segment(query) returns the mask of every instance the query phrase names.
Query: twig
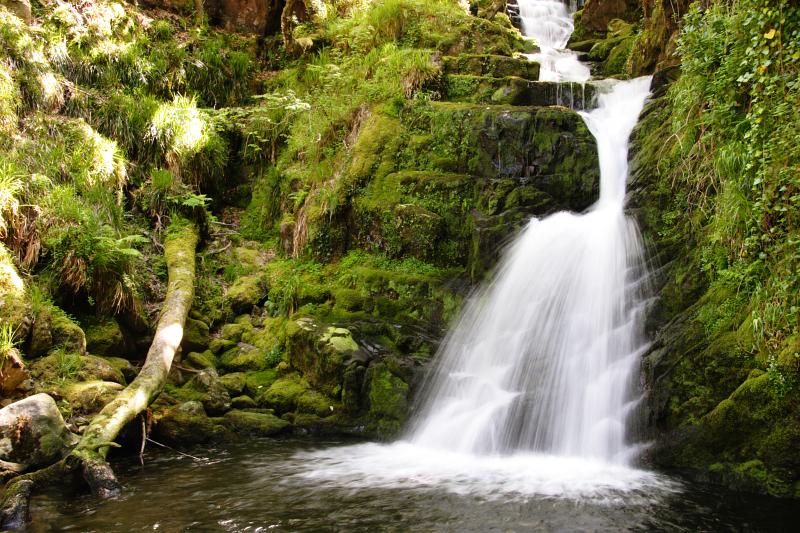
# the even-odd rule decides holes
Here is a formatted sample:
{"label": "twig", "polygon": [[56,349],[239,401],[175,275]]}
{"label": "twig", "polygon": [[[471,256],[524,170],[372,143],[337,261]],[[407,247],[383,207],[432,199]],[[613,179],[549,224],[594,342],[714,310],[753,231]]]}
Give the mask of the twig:
{"label": "twig", "polygon": [[145,437],[147,441],[157,445],[175,452],[181,455],[186,456],[198,461],[202,461],[202,459],[180,451],[166,445],[153,440],[149,437]]}

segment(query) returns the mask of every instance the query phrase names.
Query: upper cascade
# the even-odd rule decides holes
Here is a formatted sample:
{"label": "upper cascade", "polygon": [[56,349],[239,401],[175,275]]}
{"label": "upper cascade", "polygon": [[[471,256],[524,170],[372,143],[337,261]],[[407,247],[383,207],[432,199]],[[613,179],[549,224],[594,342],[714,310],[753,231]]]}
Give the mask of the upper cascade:
{"label": "upper cascade", "polygon": [[559,0],[519,0],[520,17],[522,22],[522,32],[525,36],[536,40],[540,48],[540,52],[526,56],[531,60],[540,63],[540,81],[569,81],[583,83],[590,79],[590,69],[579,61],[577,54],[573,51],[564,49],[574,29],[573,16],[576,7],[573,1],[569,5]]}

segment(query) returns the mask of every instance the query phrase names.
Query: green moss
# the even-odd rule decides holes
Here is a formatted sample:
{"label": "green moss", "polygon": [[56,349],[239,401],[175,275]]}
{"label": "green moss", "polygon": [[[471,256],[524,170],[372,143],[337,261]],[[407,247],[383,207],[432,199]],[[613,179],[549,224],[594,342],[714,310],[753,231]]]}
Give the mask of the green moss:
{"label": "green moss", "polygon": [[277,380],[278,372],[274,369],[262,370],[264,371],[246,373],[245,378],[245,392],[249,395],[255,398],[264,393]]}
{"label": "green moss", "polygon": [[402,428],[408,415],[408,385],[400,378],[392,374],[385,363],[373,363],[367,370],[366,381],[367,379],[369,409],[368,415],[372,420],[378,434],[383,437],[390,437],[396,435]]}
{"label": "green moss", "polygon": [[200,369],[204,369],[209,368],[216,369],[218,362],[213,353],[209,350],[201,353],[195,352],[191,352],[185,356],[184,361],[193,368]]}
{"label": "green moss", "polygon": [[220,381],[232,397],[241,395],[244,392],[246,384],[247,374],[240,372],[226,374],[220,377]]}
{"label": "green moss", "polygon": [[224,419],[225,423],[233,432],[261,436],[273,436],[281,433],[285,431],[290,427],[290,423],[273,415],[269,414],[232,410],[225,414]]}
{"label": "green moss", "polygon": [[187,446],[218,441],[230,437],[229,431],[220,419],[208,418],[201,403],[194,401],[190,401],[169,409],[157,418],[154,432],[157,439],[170,445]]}
{"label": "green moss", "polygon": [[103,320],[96,320],[84,321],[84,330],[86,337],[86,350],[93,354],[110,356],[123,355],[127,352],[126,347],[126,341],[123,333],[119,325],[115,319],[111,318],[107,318]]}

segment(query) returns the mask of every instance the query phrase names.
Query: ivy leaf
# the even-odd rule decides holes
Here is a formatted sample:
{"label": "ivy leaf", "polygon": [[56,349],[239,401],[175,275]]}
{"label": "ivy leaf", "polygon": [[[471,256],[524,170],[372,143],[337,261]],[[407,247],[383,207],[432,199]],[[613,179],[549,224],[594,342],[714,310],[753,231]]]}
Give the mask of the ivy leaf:
{"label": "ivy leaf", "polygon": [[774,38],[776,33],[776,31],[774,27],[764,34],[764,37],[768,40],[770,40]]}

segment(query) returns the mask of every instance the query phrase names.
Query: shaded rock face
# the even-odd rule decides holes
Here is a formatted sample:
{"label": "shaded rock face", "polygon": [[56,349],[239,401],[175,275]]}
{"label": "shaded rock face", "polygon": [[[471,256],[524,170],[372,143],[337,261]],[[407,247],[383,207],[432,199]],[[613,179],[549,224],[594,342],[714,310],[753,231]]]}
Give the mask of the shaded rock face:
{"label": "shaded rock face", "polygon": [[207,0],[204,5],[212,21],[228,30],[261,35],[274,33],[280,30],[280,18],[287,0]]}
{"label": "shaded rock face", "polygon": [[74,442],[74,436],[69,432],[53,398],[46,394],[37,394],[12,404],[0,410],[0,460],[24,465],[28,467],[47,465],[61,458]]}
{"label": "shaded rock face", "polygon": [[605,33],[610,22],[614,19],[620,19],[630,21],[635,21],[640,1],[636,0],[587,0],[584,7],[581,20],[584,27],[591,32],[600,33]]}

